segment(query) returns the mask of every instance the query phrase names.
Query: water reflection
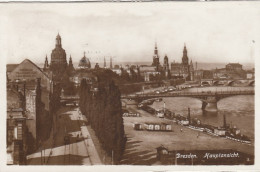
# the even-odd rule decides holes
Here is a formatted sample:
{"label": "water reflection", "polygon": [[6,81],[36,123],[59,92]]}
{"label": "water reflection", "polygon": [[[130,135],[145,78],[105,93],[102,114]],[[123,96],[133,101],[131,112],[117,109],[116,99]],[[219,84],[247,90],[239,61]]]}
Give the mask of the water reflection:
{"label": "water reflection", "polygon": [[[217,102],[218,112],[207,112],[202,110],[202,101],[195,98],[183,97],[167,98],[163,98],[163,102],[154,102],[153,107],[160,110],[163,106],[164,101],[167,109],[169,109],[177,114],[181,114],[187,117],[188,113],[188,106],[191,111],[191,117],[195,118],[199,118],[203,123],[212,125],[217,126],[223,126],[223,116],[225,113],[226,117],[227,124],[238,127],[242,133],[254,139],[254,112],[255,114],[254,107],[255,107],[254,100],[254,95],[242,95],[238,96],[235,96],[224,98]],[[225,87],[203,87],[198,89],[206,91],[215,90],[228,89]],[[253,90],[253,87],[233,87],[232,89],[242,90]],[[197,91],[198,88],[192,88],[186,91]],[[232,88],[227,88],[230,89]]]}
{"label": "water reflection", "polygon": [[210,111],[207,111],[203,110],[202,112],[202,116],[208,118],[210,118],[218,116],[218,111],[214,112]]}

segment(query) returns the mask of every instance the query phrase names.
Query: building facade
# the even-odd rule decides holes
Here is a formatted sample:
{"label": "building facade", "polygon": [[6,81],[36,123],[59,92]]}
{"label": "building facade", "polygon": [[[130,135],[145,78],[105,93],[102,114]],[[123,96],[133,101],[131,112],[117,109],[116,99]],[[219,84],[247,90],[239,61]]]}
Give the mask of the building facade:
{"label": "building facade", "polygon": [[241,71],[242,69],[242,65],[238,63],[230,63],[226,65],[226,69],[228,72],[237,71]]}
{"label": "building facade", "polygon": [[[53,91],[53,83],[51,78],[36,65],[26,58],[22,63],[18,64],[7,73],[8,78],[7,85],[8,94],[7,97],[7,107],[8,105],[7,114],[7,121],[8,125],[7,127],[9,132],[8,136],[9,138],[18,137],[18,135],[14,133],[11,137],[11,130],[16,130],[24,134],[24,138],[18,140],[17,145],[11,144],[7,151],[12,152],[10,157],[14,157],[11,163],[17,164],[26,163],[26,160],[20,159],[18,163],[17,156],[19,155],[20,158],[37,149],[39,145],[40,141],[46,140],[49,136],[52,125],[52,112],[50,107],[52,103],[51,99]],[[13,94],[9,94],[10,91],[15,92],[19,95],[19,99],[15,101],[11,99]],[[16,104],[15,102],[19,104],[18,109],[11,106]],[[19,121],[19,127],[17,121]],[[19,149],[17,154],[18,147]]]}
{"label": "building facade", "polygon": [[221,79],[219,80],[228,79],[246,79],[247,77],[247,71],[243,70],[243,66],[241,64],[237,63],[230,63],[226,65],[225,68],[216,69],[212,71],[213,73],[214,79]]}
{"label": "building facade", "polygon": [[38,66],[28,59],[26,59],[18,65],[8,74],[9,82],[26,82],[27,84],[27,88],[28,88],[30,84],[33,90],[34,89],[36,84],[36,78],[41,78],[41,87],[45,89],[50,92],[52,92],[52,84],[53,86],[52,80],[46,73],[41,70]]}
{"label": "building facade", "polygon": [[157,71],[157,67],[155,66],[149,66],[141,65],[139,68],[140,74],[144,79],[145,82],[149,82],[150,81],[150,77],[151,75],[155,76],[160,74],[161,73]]}
{"label": "building facade", "polygon": [[185,44],[184,46],[182,60],[182,62],[180,63],[176,63],[175,60],[172,64],[171,62],[171,74],[172,76],[176,76],[183,77],[185,80],[189,81],[193,81],[194,79],[194,69],[192,61],[192,59],[189,64],[188,52]]}

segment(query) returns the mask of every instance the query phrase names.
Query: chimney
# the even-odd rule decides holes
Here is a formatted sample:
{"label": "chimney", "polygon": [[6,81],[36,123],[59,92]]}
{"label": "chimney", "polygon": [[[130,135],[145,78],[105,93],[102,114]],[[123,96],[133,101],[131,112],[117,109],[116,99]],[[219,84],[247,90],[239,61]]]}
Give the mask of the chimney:
{"label": "chimney", "polygon": [[226,117],[224,113],[223,118],[223,127],[226,128]]}

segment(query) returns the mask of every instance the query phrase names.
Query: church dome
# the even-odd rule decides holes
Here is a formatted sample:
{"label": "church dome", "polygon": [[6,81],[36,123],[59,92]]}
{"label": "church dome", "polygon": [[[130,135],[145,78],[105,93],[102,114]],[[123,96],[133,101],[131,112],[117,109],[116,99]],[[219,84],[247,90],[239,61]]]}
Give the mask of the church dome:
{"label": "church dome", "polygon": [[84,54],[84,57],[82,57],[79,63],[78,67],[81,68],[91,68],[90,60],[85,56],[85,52]]}

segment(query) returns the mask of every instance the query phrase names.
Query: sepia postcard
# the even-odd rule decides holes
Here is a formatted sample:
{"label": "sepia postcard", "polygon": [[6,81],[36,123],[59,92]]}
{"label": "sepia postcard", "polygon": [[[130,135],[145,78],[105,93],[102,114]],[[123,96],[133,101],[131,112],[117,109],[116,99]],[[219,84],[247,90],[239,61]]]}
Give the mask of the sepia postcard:
{"label": "sepia postcard", "polygon": [[199,2],[195,1],[105,2],[46,2],[0,2],[0,30],[1,72],[2,77],[1,92],[1,171],[44,171],[48,170],[63,171],[176,171],[216,171],[220,170],[237,171],[259,170],[259,118],[256,114],[259,101],[255,95],[257,88],[255,84],[258,69],[260,32],[260,1],[211,1]]}

